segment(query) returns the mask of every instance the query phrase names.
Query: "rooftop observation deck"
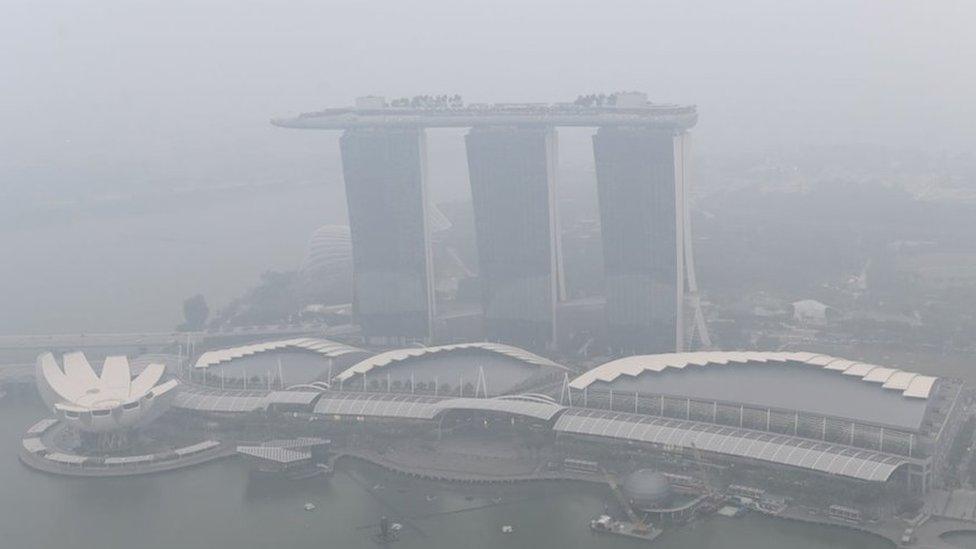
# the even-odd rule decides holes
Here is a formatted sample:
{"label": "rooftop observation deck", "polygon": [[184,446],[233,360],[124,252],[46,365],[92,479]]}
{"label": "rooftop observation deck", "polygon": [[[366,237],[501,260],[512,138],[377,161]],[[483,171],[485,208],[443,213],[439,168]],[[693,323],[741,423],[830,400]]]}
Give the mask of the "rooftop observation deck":
{"label": "rooftop observation deck", "polygon": [[357,128],[436,128],[490,126],[539,127],[635,127],[683,130],[693,127],[697,121],[697,108],[693,106],[648,103],[644,106],[583,106],[571,103],[498,103],[494,104],[473,104],[450,107],[405,107],[383,106],[367,108],[350,107],[325,109],[320,111],[303,113],[293,118],[271,119],[273,125],[288,128],[338,130]]}

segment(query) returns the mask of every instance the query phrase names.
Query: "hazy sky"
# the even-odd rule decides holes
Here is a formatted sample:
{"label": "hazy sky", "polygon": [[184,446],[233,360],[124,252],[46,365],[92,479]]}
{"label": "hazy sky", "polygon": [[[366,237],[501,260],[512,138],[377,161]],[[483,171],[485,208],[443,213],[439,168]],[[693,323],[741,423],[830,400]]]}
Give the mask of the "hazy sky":
{"label": "hazy sky", "polygon": [[[976,32],[976,3],[971,0],[694,0],[652,1],[493,0],[484,2],[169,0],[0,0],[0,309],[0,331],[165,328],[177,323],[180,298],[202,290],[218,304],[237,294],[267,268],[295,268],[307,235],[320,223],[340,222],[345,203],[339,191],[336,135],[271,128],[269,118],[350,103],[356,96],[461,93],[467,101],[570,101],[581,93],[642,89],[654,100],[698,104],[702,118],[694,134],[699,152],[716,155],[796,149],[810,144],[869,143],[934,151],[971,152],[976,139]],[[216,200],[184,208],[165,202],[151,215],[102,207],[50,223],[17,202],[30,199],[39,204],[109,196],[132,187],[157,192],[177,187],[279,181],[327,182],[312,195],[288,194],[272,200],[248,191],[238,192],[233,211]],[[464,177],[463,156],[448,168],[442,152],[431,178],[451,182]],[[464,151],[458,133],[447,150]],[[587,151],[586,138],[576,140],[576,151]]]}
{"label": "hazy sky", "polygon": [[260,164],[262,155],[287,154],[286,132],[267,127],[269,117],[352,101],[356,95],[459,92],[469,101],[518,100],[571,100],[580,92],[642,89],[655,100],[697,103],[703,113],[697,137],[708,152],[807,143],[863,142],[966,151],[976,139],[975,3],[971,1],[825,0],[528,1],[524,0],[462,1],[143,1],[5,0],[0,8],[0,176],[22,167],[54,169],[68,177],[161,170],[178,163],[190,178],[195,167],[209,174],[230,163]]}

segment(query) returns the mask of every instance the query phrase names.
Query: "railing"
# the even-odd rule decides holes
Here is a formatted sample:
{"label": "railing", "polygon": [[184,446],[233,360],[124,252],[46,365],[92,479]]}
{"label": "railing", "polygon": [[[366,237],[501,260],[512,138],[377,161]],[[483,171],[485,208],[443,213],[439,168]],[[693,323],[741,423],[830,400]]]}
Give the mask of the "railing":
{"label": "railing", "polygon": [[571,390],[572,405],[677,419],[688,420],[812,439],[911,457],[924,457],[926,450],[915,433],[893,427],[867,424],[846,418],[814,414],[802,411],[751,405],[726,401],[695,399],[677,395],[587,389]]}

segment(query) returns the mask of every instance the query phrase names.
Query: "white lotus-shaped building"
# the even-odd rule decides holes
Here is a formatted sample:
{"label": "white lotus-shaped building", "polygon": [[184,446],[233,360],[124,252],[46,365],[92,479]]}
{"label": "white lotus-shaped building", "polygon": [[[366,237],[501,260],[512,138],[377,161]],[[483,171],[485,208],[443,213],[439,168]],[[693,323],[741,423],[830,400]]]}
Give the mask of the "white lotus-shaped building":
{"label": "white lotus-shaped building", "polygon": [[37,358],[35,376],[38,389],[43,400],[59,419],[81,431],[95,433],[103,433],[130,428],[145,424],[159,417],[169,406],[175,394],[178,381],[174,380],[158,383],[166,370],[163,364],[150,364],[136,377],[132,379],[128,359],[124,356],[111,356],[106,358],[100,376],[96,374],[82,352],[76,352],[63,355],[63,369],[57,362],[52,353],[44,353]]}

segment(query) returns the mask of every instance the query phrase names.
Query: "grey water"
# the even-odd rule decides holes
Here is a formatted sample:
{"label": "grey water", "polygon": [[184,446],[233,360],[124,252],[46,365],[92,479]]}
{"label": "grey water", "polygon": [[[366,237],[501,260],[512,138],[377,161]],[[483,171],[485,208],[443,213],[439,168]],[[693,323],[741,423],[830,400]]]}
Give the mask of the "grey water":
{"label": "grey water", "polygon": [[[522,485],[502,488],[470,488],[408,480],[368,465],[346,462],[329,481],[250,483],[245,466],[234,458],[165,474],[117,479],[74,479],[36,473],[18,462],[16,451],[25,427],[45,415],[42,405],[31,396],[10,395],[0,400],[0,546],[15,548],[147,549],[208,547],[212,549],[283,548],[374,548],[379,546],[373,539],[381,515],[404,524],[401,539],[388,545],[391,549],[490,548],[501,546],[521,548],[622,548],[642,546],[642,542],[593,533],[588,528],[589,518],[601,513],[610,496],[602,487],[571,483]],[[740,519],[712,518],[667,533],[653,544],[656,549],[819,549],[887,549],[891,545],[882,539],[840,528],[815,526],[750,515]],[[501,533],[502,525],[513,525],[514,533]],[[304,511],[306,501],[317,506],[312,512]]]}
{"label": "grey water", "polygon": [[218,308],[256,284],[261,273],[268,270],[291,271],[300,267],[309,235],[322,224],[345,224],[345,201],[339,186],[319,182],[208,190],[132,198],[117,206],[75,206],[65,212],[37,213],[28,220],[10,227],[0,218],[0,280],[6,281],[0,288],[0,299],[6,314],[0,316],[0,334],[159,331],[172,330],[181,320],[181,300],[197,293],[204,294],[212,309]]}
{"label": "grey water", "polygon": [[962,549],[976,549],[976,533],[964,531],[958,532],[950,532],[943,535],[942,538],[948,543],[954,546],[956,546]]}

